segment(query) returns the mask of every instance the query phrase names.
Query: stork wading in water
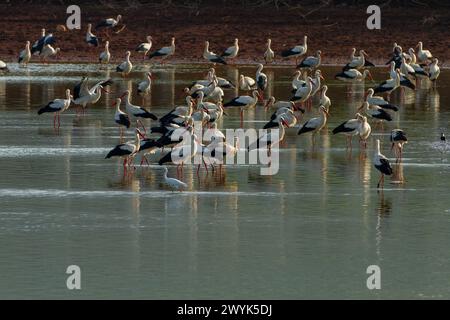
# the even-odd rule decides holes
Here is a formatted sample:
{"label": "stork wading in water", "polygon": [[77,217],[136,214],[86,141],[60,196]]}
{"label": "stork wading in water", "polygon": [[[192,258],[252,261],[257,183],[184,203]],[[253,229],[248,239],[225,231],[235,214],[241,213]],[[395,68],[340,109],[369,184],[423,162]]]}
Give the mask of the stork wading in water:
{"label": "stork wading in water", "polygon": [[314,145],[315,139],[315,135],[326,125],[329,114],[325,107],[320,105],[319,109],[320,115],[321,116],[313,118],[304,123],[300,128],[297,134],[299,135],[310,132],[312,133],[312,141]]}
{"label": "stork wading in water", "polygon": [[161,59],[161,64],[163,64],[167,58],[175,54],[175,37],[172,37],[170,46],[163,47],[153,52],[148,54],[149,59],[151,59],[155,57],[160,57]]}
{"label": "stork wading in water", "polygon": [[73,100],[74,104],[83,107],[79,111],[84,115],[86,108],[88,104],[94,104],[99,101],[101,97],[102,91],[106,93],[111,93],[104,88],[114,83],[109,79],[96,83],[93,87],[89,88],[88,85],[88,77],[83,77],[80,83],[75,86],[73,90]]}
{"label": "stork wading in water", "polygon": [[403,130],[399,129],[393,129],[390,134],[391,150],[393,150],[396,157],[396,163],[400,163],[402,161],[403,151],[403,145],[407,143],[408,141],[406,134]]}
{"label": "stork wading in water", "polygon": [[114,118],[115,123],[119,125],[120,135],[121,140],[123,137],[123,127],[129,129],[131,124],[130,120],[128,115],[120,109],[121,102],[121,98],[117,98],[115,102],[116,110]]}
{"label": "stork wading in water", "polygon": [[385,175],[389,176],[393,174],[393,171],[389,161],[381,152],[380,149],[380,141],[378,138],[376,141],[376,148],[375,153],[373,159],[373,163],[375,167],[381,174],[380,178],[377,185],[377,188],[383,188],[384,186],[384,179]]}
{"label": "stork wading in water", "polygon": [[126,110],[129,115],[133,116],[136,120],[136,126],[137,128],[140,124],[146,134],[147,131],[144,125],[141,121],[140,119],[147,119],[158,120],[157,116],[145,109],[145,108],[131,104],[130,99],[130,91],[127,90],[122,94],[121,99],[125,99]]}
{"label": "stork wading in water", "polygon": [[133,66],[130,60],[131,52],[129,51],[126,52],[125,60],[120,64],[116,67],[116,72],[119,72],[122,76],[123,77],[127,77],[125,76],[129,75],[132,70]]}
{"label": "stork wading in water", "polygon": [[243,114],[244,110],[256,106],[257,103],[260,96],[257,90],[252,91],[252,96],[240,96],[236,97],[222,106],[225,108],[238,107],[240,110],[240,123],[241,129],[243,126]]}
{"label": "stork wading in water", "polygon": [[142,81],[138,83],[137,87],[137,91],[138,93],[142,98],[142,104],[145,105],[145,98],[149,95],[151,91],[151,87],[153,76],[151,72],[147,72],[146,74],[146,78]]}
{"label": "stork wading in water", "polygon": [[320,66],[321,62],[321,58],[322,54],[321,50],[319,50],[316,52],[316,56],[309,56],[303,59],[303,61],[298,65],[297,66],[298,69],[308,69],[312,70],[317,68]]}
{"label": "stork wading in water", "polygon": [[66,89],[66,98],[64,99],[56,99],[50,102],[45,106],[39,109],[38,111],[38,115],[40,115],[44,113],[54,113],[53,125],[54,125],[55,130],[60,128],[60,114],[69,108],[69,107],[71,103],[72,96],[71,95],[70,89]]}
{"label": "stork wading in water", "polygon": [[262,103],[263,99],[264,91],[266,90],[268,83],[268,78],[266,74],[262,72],[263,68],[263,66],[262,64],[258,64],[256,74],[256,78],[255,76],[257,86],[259,93],[260,100]]}
{"label": "stork wading in water", "polygon": [[99,60],[100,64],[102,64],[106,65],[110,62],[111,54],[109,50],[109,41],[106,41],[105,44],[104,50],[99,56]]}
{"label": "stork wading in water", "polygon": [[93,34],[92,31],[92,24],[89,23],[87,27],[87,30],[85,38],[86,43],[90,46],[88,47],[97,47],[99,46],[99,42],[98,37]]}
{"label": "stork wading in water", "polygon": [[152,38],[151,36],[147,36],[147,42],[142,43],[137,46],[135,50],[137,52],[143,53],[143,60],[145,60],[145,58],[148,54],[150,51],[152,47]]}
{"label": "stork wading in water", "polygon": [[239,78],[239,86],[240,90],[247,91],[251,91],[257,88],[256,81],[252,78],[241,74]]}
{"label": "stork wading in water", "polygon": [[115,157],[123,158],[123,162],[124,174],[126,171],[126,167],[132,165],[135,156],[139,151],[141,138],[143,137],[142,133],[136,128],[135,140],[120,144],[116,146],[106,155],[105,160],[110,158]]}
{"label": "stork wading in water", "polygon": [[21,51],[19,55],[18,62],[22,67],[27,67],[29,62],[31,58],[30,41],[26,41],[25,48]]}

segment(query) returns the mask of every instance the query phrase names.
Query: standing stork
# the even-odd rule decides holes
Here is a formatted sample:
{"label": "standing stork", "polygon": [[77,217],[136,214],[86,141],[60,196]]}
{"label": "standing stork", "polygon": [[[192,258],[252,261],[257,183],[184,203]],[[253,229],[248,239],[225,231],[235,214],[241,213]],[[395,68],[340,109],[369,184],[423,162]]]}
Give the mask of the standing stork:
{"label": "standing stork", "polygon": [[149,95],[151,90],[152,79],[153,77],[151,72],[147,72],[146,74],[146,78],[142,81],[138,83],[137,87],[137,91],[140,96],[142,97],[142,102],[144,106],[145,103],[145,97]]}
{"label": "standing stork", "polygon": [[263,69],[263,65],[262,64],[258,64],[256,73],[256,77],[255,77],[259,94],[261,101],[263,100],[263,95],[265,90],[266,90],[268,83],[268,79],[266,74],[262,72]]}
{"label": "standing stork", "polygon": [[121,98],[117,98],[115,102],[116,110],[114,118],[115,123],[119,125],[120,133],[120,138],[124,137],[123,136],[123,126],[129,129],[131,124],[130,121],[129,116],[124,112],[120,109],[121,102]]}
{"label": "standing stork", "polygon": [[224,59],[234,59],[238,55],[239,49],[238,38],[235,38],[234,41],[233,45],[229,47],[222,53],[221,57]]}
{"label": "standing stork", "polygon": [[22,50],[19,55],[18,62],[20,65],[24,66],[28,66],[28,64],[31,58],[30,43],[30,41],[26,41],[25,49]]}
{"label": "standing stork", "polygon": [[214,53],[215,52],[209,51],[209,41],[205,41],[205,45],[203,53],[203,58],[214,64],[218,63],[223,64],[227,64],[223,57]]}
{"label": "standing stork", "polygon": [[86,43],[91,47],[98,47],[99,43],[98,37],[93,34],[92,31],[92,25],[90,22],[87,27],[87,30],[85,38]]}
{"label": "standing stork", "polygon": [[400,163],[402,159],[403,147],[403,145],[407,143],[408,140],[404,131],[400,129],[394,129],[391,131],[390,138],[390,142],[392,143],[391,148],[391,150],[393,150],[396,157],[396,162]]}
{"label": "standing stork", "polygon": [[171,40],[171,45],[169,46],[163,47],[160,49],[148,55],[149,57],[149,59],[152,59],[154,57],[161,57],[161,64],[169,57],[173,55],[175,52],[175,37],[172,37]]}
{"label": "standing stork", "polygon": [[304,38],[303,45],[298,45],[290,49],[282,51],[281,54],[282,57],[286,58],[291,57],[295,57],[295,63],[297,66],[298,62],[298,58],[307,53],[307,37],[305,34]]}
{"label": "standing stork", "polygon": [[144,53],[143,60],[145,60],[145,58],[151,49],[152,45],[152,38],[151,36],[147,36],[147,42],[142,43],[137,46],[135,50],[137,52]]}
{"label": "standing stork", "polygon": [[[59,129],[60,127],[60,113],[61,113],[68,109],[71,103],[72,96],[71,95],[70,89],[66,89],[66,99],[56,99],[50,102],[45,106],[39,109],[38,111],[38,115],[40,115],[44,113],[54,113],[54,117],[53,124],[55,129]],[[56,127],[56,123],[57,121],[57,125]]]}
{"label": "standing stork", "polygon": [[417,55],[418,60],[419,58],[419,62],[425,63],[428,64],[433,57],[430,51],[428,50],[424,50],[423,48],[423,44],[420,40],[415,48],[418,48]]}
{"label": "standing stork", "polygon": [[316,52],[316,56],[309,56],[303,59],[303,61],[298,65],[297,66],[298,69],[304,69],[302,68],[310,69],[312,69],[311,70],[319,67],[321,63],[321,57],[322,53],[320,49]]}
{"label": "standing stork", "polygon": [[135,156],[139,151],[140,145],[140,141],[142,137],[142,133],[136,128],[135,142],[131,141],[117,145],[106,155],[105,159],[108,159],[112,157],[118,157],[123,158],[123,166],[125,172],[127,164],[131,165],[133,160]]}
{"label": "standing stork", "polygon": [[245,77],[242,73],[239,78],[239,88],[244,91],[248,91],[256,89],[256,82],[253,78],[246,76]]}
{"label": "standing stork", "polygon": [[42,51],[46,45],[51,45],[55,44],[56,41],[52,34],[46,34],[46,30],[42,28],[41,33],[41,37],[35,42],[31,48],[31,54],[34,55],[41,55]]}
{"label": "standing stork", "polygon": [[120,64],[116,67],[116,72],[117,72],[121,73],[122,77],[126,77],[131,71],[133,67],[133,66],[130,60],[131,52],[127,50],[125,60]]}
{"label": "standing stork", "polygon": [[398,70],[397,68],[395,72],[396,73],[395,78],[391,78],[381,83],[379,86],[374,89],[374,93],[386,93],[389,95],[388,96],[396,89],[401,86],[400,85],[401,77],[399,68]]}
{"label": "standing stork", "polygon": [[374,96],[374,89],[370,88],[369,90],[368,88],[367,95],[365,101],[366,101],[371,105],[375,105],[381,107],[381,108],[396,111],[400,110],[399,109],[396,105],[391,104],[391,103],[380,96]]}
{"label": "standing stork", "polygon": [[240,96],[236,97],[222,106],[225,108],[234,107],[238,107],[240,110],[240,123],[241,129],[243,126],[243,115],[244,109],[247,109],[253,107],[257,104],[258,100],[259,94],[257,90],[252,91],[252,96]]}
{"label": "standing stork", "polygon": [[359,133],[360,121],[358,117],[361,114],[357,113],[353,119],[350,119],[342,123],[338,126],[332,130],[333,135],[338,134],[345,134],[347,137],[347,148],[352,148],[352,137],[358,134]]}
{"label": "standing stork", "polygon": [[329,114],[325,107],[320,105],[319,109],[320,113],[320,116],[318,117],[313,118],[309,120],[301,126],[297,134],[300,135],[304,133],[312,132],[312,140],[314,144],[315,136],[325,125],[326,125]]}
{"label": "standing stork", "polygon": [[50,44],[46,44],[42,50],[41,53],[42,58],[43,56],[43,62],[46,63],[48,58],[51,57],[55,56],[61,51],[60,48],[53,48]]}
{"label": "standing stork", "polygon": [[271,39],[269,38],[266,43],[266,49],[264,53],[264,59],[266,64],[271,63],[273,62],[275,54],[273,50],[271,48]]}
{"label": "standing stork", "polygon": [[111,56],[109,49],[109,41],[106,41],[105,43],[105,47],[103,52],[99,55],[99,62],[102,64],[108,64],[110,60]]}
{"label": "standing stork", "polygon": [[145,133],[146,131],[145,127],[143,124],[139,119],[139,118],[157,120],[157,116],[140,106],[138,106],[131,104],[130,99],[130,90],[126,90],[121,97],[121,99],[125,98],[126,109],[128,114],[133,116],[136,120],[137,125],[138,127],[139,123],[144,130]]}
{"label": "standing stork", "polygon": [[377,188],[383,188],[384,184],[384,176],[387,175],[392,175],[393,171],[388,159],[380,152],[380,141],[378,138],[376,141],[376,149],[373,160],[373,163],[376,169],[381,172],[381,176],[379,182],[378,180]]}
{"label": "standing stork", "polygon": [[438,61],[439,62],[437,58],[433,58],[432,61],[431,65],[430,63],[429,73],[429,77],[432,82],[433,82],[434,86],[436,86],[436,81],[440,74],[440,69],[438,65]]}

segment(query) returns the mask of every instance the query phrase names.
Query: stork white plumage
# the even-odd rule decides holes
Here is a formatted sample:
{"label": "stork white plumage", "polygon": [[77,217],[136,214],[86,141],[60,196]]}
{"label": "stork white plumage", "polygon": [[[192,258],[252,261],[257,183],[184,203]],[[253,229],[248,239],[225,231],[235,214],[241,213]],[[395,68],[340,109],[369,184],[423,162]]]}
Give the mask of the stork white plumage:
{"label": "stork white plumage", "polygon": [[234,41],[233,45],[229,47],[222,53],[221,57],[227,60],[229,59],[233,59],[237,57],[239,50],[238,38],[235,38]]}
{"label": "stork white plumage", "polygon": [[138,93],[142,98],[143,105],[145,102],[145,97],[149,95],[151,90],[152,79],[153,77],[151,72],[147,72],[144,80],[138,83],[137,88],[138,86],[137,91]]}
{"label": "stork white plumage", "polygon": [[429,71],[429,75],[430,79],[434,84],[436,87],[436,81],[438,78],[440,74],[440,68],[438,65],[439,62],[437,58],[433,58],[432,62],[430,65]]}
{"label": "stork white plumage", "polygon": [[148,55],[150,60],[151,59],[154,57],[161,57],[161,63],[164,63],[167,58],[175,54],[175,37],[172,37],[170,46],[163,47],[159,49]]}
{"label": "stork white plumage", "polygon": [[227,64],[223,57],[209,50],[209,41],[205,41],[205,45],[203,53],[203,58],[214,64],[218,63],[223,64]]}
{"label": "stork white plumage", "polygon": [[240,90],[247,91],[253,90],[256,89],[256,81],[252,78],[241,74],[239,78],[239,86]]}
{"label": "stork white plumage", "polygon": [[350,119],[340,124],[340,125],[333,129],[332,133],[335,134],[343,134],[347,136],[347,148],[352,148],[352,137],[359,134],[360,121],[357,117],[361,115],[358,112],[353,119]]}
{"label": "stork white plumage", "polygon": [[116,110],[114,118],[115,123],[119,125],[120,132],[120,136],[122,139],[123,135],[123,127],[130,128],[131,123],[128,115],[120,109],[121,102],[121,98],[117,98],[115,102]]}
{"label": "stork white plumage", "polygon": [[[101,21],[96,25],[95,30],[99,30],[104,29],[106,30],[106,35],[108,38],[110,37],[109,30],[116,28],[118,26],[122,19],[122,17],[119,13],[116,18],[108,18]],[[117,33],[119,32],[121,31],[117,31]]]}
{"label": "stork white plumage", "polygon": [[390,134],[391,150],[393,150],[396,157],[396,162],[401,162],[403,153],[403,145],[407,143],[408,141],[406,134],[403,130],[399,129],[393,129]]}
{"label": "stork white plumage", "polygon": [[375,153],[373,159],[373,163],[375,167],[381,174],[380,180],[378,181],[377,188],[383,188],[384,186],[384,176],[387,175],[392,175],[393,171],[390,165],[390,163],[388,159],[381,153],[380,148],[380,141],[378,138],[376,141],[376,148]]}
{"label": "stork white plumage", "polygon": [[271,39],[269,38],[266,43],[266,49],[264,53],[264,59],[266,64],[271,63],[273,62],[275,55],[274,51],[271,48]]}
{"label": "stork white plumage", "polygon": [[358,114],[357,117],[360,122],[360,127],[359,125],[358,131],[360,139],[360,145],[361,145],[365,148],[367,148],[367,139],[368,139],[370,135],[372,130],[370,125],[367,120],[367,117],[366,117],[362,115]]}
{"label": "stork white plumage", "polygon": [[[300,77],[302,77],[302,72],[299,70],[297,70],[294,74],[294,76],[292,82],[292,89],[293,87],[292,93],[295,93],[298,89],[299,88],[305,85],[306,85],[306,81]],[[305,74],[307,75],[306,71]]]}
{"label": "stork white plumage", "polygon": [[98,37],[93,34],[92,31],[92,24],[89,23],[87,27],[87,31],[86,33],[85,40],[88,45],[92,47],[98,47],[99,43]]}
{"label": "stork white plumage", "polygon": [[123,166],[125,172],[126,170],[127,163],[130,167],[135,156],[139,152],[140,146],[140,142],[143,137],[142,133],[137,128],[136,130],[135,141],[131,141],[117,145],[106,155],[105,159],[108,159],[112,157],[118,157],[123,158]]}
{"label": "stork white plumage", "polygon": [[381,108],[396,111],[398,111],[398,107],[395,105],[391,104],[391,103],[380,96],[374,96],[374,89],[370,88],[369,90],[368,88],[367,95],[365,101],[367,101],[369,105],[375,105],[381,107]]}
{"label": "stork white plumage", "polygon": [[310,69],[314,69],[319,67],[321,63],[321,58],[322,54],[321,50],[318,50],[315,56],[309,56],[303,59],[301,63],[298,66],[297,64],[297,68],[301,69],[303,68]]}
{"label": "stork white plumage", "polygon": [[9,71],[9,70],[6,63],[0,60],[0,71]]}
{"label": "stork white plumage", "polygon": [[395,77],[382,82],[381,84],[374,89],[374,93],[387,93],[388,95],[395,90],[400,87],[401,78],[400,71],[401,70],[397,69],[395,71]]}
{"label": "stork white plumage", "polygon": [[[64,99],[56,99],[50,102],[45,106],[39,109],[38,111],[38,115],[40,115],[44,113],[54,113],[54,115],[53,124],[55,129],[59,129],[60,125],[60,113],[61,113],[68,109],[71,103],[71,98],[72,98],[71,94],[70,89],[66,89],[66,98]],[[57,121],[57,126],[56,124]]]}
{"label": "stork white plumage", "polygon": [[287,58],[291,57],[295,57],[295,62],[296,66],[298,63],[297,59],[303,55],[306,54],[307,50],[307,37],[305,34],[304,38],[303,43],[302,45],[298,45],[290,49],[282,51],[281,54],[282,57]]}
{"label": "stork white plumage", "polygon": [[47,63],[47,59],[50,57],[54,57],[61,51],[60,48],[53,48],[50,44],[46,44],[48,45],[45,45],[41,52],[41,54],[44,63]]}
{"label": "stork white plumage", "polygon": [[257,90],[252,91],[252,96],[246,96],[248,95],[240,96],[236,97],[230,101],[224,104],[223,107],[227,108],[234,107],[238,107],[240,110],[240,121],[241,129],[243,126],[243,114],[244,110],[253,107],[257,104],[259,96],[259,94]]}
{"label": "stork white plumage", "polygon": [[31,58],[30,43],[30,41],[26,41],[25,48],[20,52],[18,60],[18,63],[23,66],[28,66],[28,64]]}
{"label": "stork white plumage", "polygon": [[291,101],[302,104],[310,98],[312,90],[312,79],[311,77],[307,77],[306,85],[299,87],[296,91],[294,95],[290,100]]}
{"label": "stork white plumage", "polygon": [[112,83],[111,79],[100,81],[90,88],[88,86],[88,78],[83,77],[80,83],[75,86],[73,90],[73,100],[74,104],[79,105],[83,108],[81,110],[83,114],[88,104],[94,104],[99,101],[101,97],[102,91],[108,93],[108,91],[104,88]]}
{"label": "stork white plumage", "polygon": [[131,60],[130,61],[131,52],[129,51],[126,52],[125,60],[120,64],[116,67],[116,72],[117,72],[121,73],[122,77],[126,77],[132,70],[133,66]]}
{"label": "stork white plumage", "polygon": [[137,127],[138,127],[139,123],[144,130],[144,132],[146,132],[146,128],[140,120],[140,118],[144,119],[148,119],[157,120],[157,116],[140,106],[133,105],[130,101],[130,91],[128,90],[122,94],[121,99],[125,98],[125,102],[126,108],[127,113],[132,116],[136,119]]}
{"label": "stork white plumage", "polygon": [[313,118],[309,120],[301,126],[297,134],[299,135],[310,132],[312,133],[313,141],[314,143],[314,138],[317,132],[318,132],[326,125],[329,114],[325,107],[320,105],[319,109],[320,115],[321,116]]}
{"label": "stork white plumage", "polygon": [[106,41],[105,44],[104,50],[99,56],[99,62],[102,64],[108,64],[110,60],[111,56],[111,54],[109,50],[109,41]]}
{"label": "stork white plumage", "polygon": [[433,57],[430,51],[428,50],[423,49],[423,44],[420,40],[415,48],[418,48],[417,55],[418,60],[419,58],[419,62],[425,63],[429,63],[430,61]]}
{"label": "stork white plumage", "polygon": [[344,70],[340,73],[335,76],[336,79],[341,81],[348,82],[359,82],[364,81],[367,77],[371,80],[373,80],[372,76],[369,70],[364,70],[363,73],[362,73],[356,69],[347,69],[349,70]]}
{"label": "stork white plumage", "polygon": [[146,40],[148,41],[143,43],[142,43],[137,46],[135,50],[137,52],[143,53],[143,60],[145,60],[145,58],[150,51],[152,47],[152,38],[151,36],[147,36]]}
{"label": "stork white plumage", "polygon": [[263,95],[265,90],[266,90],[268,83],[268,78],[266,74],[262,72],[263,69],[263,65],[262,64],[258,64],[255,78],[256,79],[257,87],[259,91],[259,95],[261,100],[263,99]]}

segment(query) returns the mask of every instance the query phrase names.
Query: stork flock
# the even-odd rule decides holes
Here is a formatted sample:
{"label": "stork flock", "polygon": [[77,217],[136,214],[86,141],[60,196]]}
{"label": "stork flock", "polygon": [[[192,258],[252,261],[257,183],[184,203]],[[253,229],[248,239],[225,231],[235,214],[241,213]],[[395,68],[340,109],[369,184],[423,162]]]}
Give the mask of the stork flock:
{"label": "stork flock", "polygon": [[[298,135],[311,133],[313,145],[318,132],[325,128],[332,109],[332,101],[327,95],[328,87],[320,69],[324,55],[320,49],[308,57],[308,39],[305,35],[302,43],[279,53],[283,59],[295,59],[296,71],[292,81],[292,95],[285,100],[265,96],[269,79],[264,72],[264,66],[273,62],[276,55],[271,46],[271,39],[267,40],[261,63],[257,64],[254,76],[240,74],[238,83],[234,84],[229,80],[217,75],[214,66],[218,64],[227,64],[239,55],[239,40],[235,39],[232,45],[218,54],[211,51],[209,40],[204,43],[203,58],[211,65],[205,78],[195,81],[184,89],[186,96],[184,105],[176,106],[165,114],[159,116],[152,113],[145,106],[145,97],[149,95],[152,89],[153,74],[147,71],[143,80],[136,84],[137,93],[142,97],[142,106],[132,104],[130,91],[126,91],[114,100],[116,110],[112,120],[120,127],[120,137],[122,141],[124,129],[128,129],[135,123],[135,140],[118,144],[105,157],[123,157],[124,171],[132,165],[137,154],[141,154],[141,165],[148,162],[147,156],[159,150],[164,153],[157,164],[176,163],[178,172],[186,161],[195,156],[200,156],[207,172],[209,164],[214,171],[217,153],[223,156],[237,153],[239,141],[226,141],[225,136],[217,127],[218,120],[230,109],[239,109],[241,128],[248,109],[261,105],[266,110],[274,110],[263,129],[280,129],[276,142],[269,132],[251,147],[258,148],[263,140],[269,147],[280,143],[284,138],[286,128],[296,128]],[[372,132],[368,117],[372,118],[376,125],[383,126],[383,122],[392,120],[392,114],[400,109],[389,101],[391,93],[395,90],[415,90],[420,81],[430,81],[435,85],[440,73],[439,60],[423,48],[423,42],[418,42],[417,47],[404,52],[401,46],[394,44],[390,60],[385,64],[389,66],[389,77],[373,88],[367,90],[364,100],[352,119],[348,119],[332,130],[332,134],[341,134],[347,137],[347,147],[352,149],[352,136],[360,139],[360,148],[367,148],[367,142]],[[39,109],[38,114],[54,112],[54,128],[60,128],[60,114],[68,109],[71,104],[79,106],[77,114],[84,114],[87,106],[95,104],[101,98],[102,92],[110,93],[106,88],[114,82],[109,78],[90,86],[88,77],[84,77],[72,90],[66,89],[66,97],[55,99]],[[336,80],[352,83],[364,82],[366,78],[374,80],[369,69],[374,66],[365,50],[356,51],[353,47],[348,62],[339,73],[334,76]],[[60,49],[52,46],[57,42],[54,36],[42,29],[40,38],[31,45],[30,41],[26,42],[25,47],[19,54],[18,62],[26,68],[33,55],[37,55],[45,62],[49,57],[57,55]],[[100,65],[108,65],[111,60],[110,44],[111,30],[124,30],[122,15],[115,18],[108,18],[95,25],[95,32],[103,30],[108,39],[97,59]],[[175,37],[171,38],[169,45],[153,50],[152,36],[147,36],[146,41],[136,46],[134,50],[146,60],[160,58],[162,63],[175,54]],[[381,153],[381,141],[377,139],[373,162],[374,166],[381,174],[377,187],[383,187],[384,176],[394,174],[389,160]],[[403,146],[408,140],[404,131],[400,129],[393,129],[390,135],[390,143],[397,162],[402,162]],[[174,139],[172,135],[179,128],[183,128],[193,138],[194,146],[190,154],[183,154],[184,139]],[[126,77],[133,71],[132,50],[125,52],[125,58],[115,69],[120,76]],[[207,141],[203,141],[194,134],[193,124],[199,122],[203,127],[213,129],[214,134]],[[86,32],[86,44],[90,47],[99,47],[101,38],[95,35],[90,23]],[[165,169],[164,182],[174,190],[182,190],[187,186],[179,180],[168,177]],[[244,93],[224,102],[224,90],[236,87]],[[316,110],[318,116],[303,120],[304,111],[313,109],[313,99],[317,96],[318,103]],[[150,119],[159,123],[147,129],[143,119]],[[0,70],[8,70],[6,63],[0,61]],[[175,153],[179,155],[177,163],[171,156]],[[120,109],[123,101],[126,109]]]}

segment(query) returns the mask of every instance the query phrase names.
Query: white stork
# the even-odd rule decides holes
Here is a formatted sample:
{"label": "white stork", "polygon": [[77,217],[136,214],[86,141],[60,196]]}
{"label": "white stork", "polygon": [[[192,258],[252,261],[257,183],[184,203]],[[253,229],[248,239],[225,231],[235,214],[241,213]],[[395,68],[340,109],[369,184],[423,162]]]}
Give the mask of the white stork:
{"label": "white stork", "polygon": [[53,48],[50,44],[46,44],[42,50],[41,52],[41,56],[43,57],[44,64],[47,60],[50,56],[51,57],[55,56],[61,51],[60,48]]}
{"label": "white stork", "polygon": [[92,31],[92,24],[89,23],[87,27],[87,30],[85,38],[86,43],[90,46],[97,47],[98,47],[99,43],[98,37],[93,34]]}
{"label": "white stork", "polygon": [[255,79],[256,79],[257,87],[259,91],[259,96],[260,94],[261,99],[263,99],[263,95],[265,90],[266,90],[268,83],[268,79],[266,74],[262,72],[263,68],[263,66],[262,64],[258,64]]}
{"label": "white stork", "polygon": [[118,26],[122,19],[122,17],[119,13],[115,19],[113,18],[108,18],[103,20],[96,25],[95,30],[99,30],[104,29],[106,30],[106,36],[109,37],[109,30],[112,29],[116,28]]}
{"label": "white stork", "polygon": [[117,72],[121,73],[122,77],[126,77],[132,70],[133,66],[130,60],[131,53],[130,51],[126,51],[126,54],[125,61],[124,61],[116,67],[116,72]]}
{"label": "white stork", "polygon": [[144,55],[143,59],[145,60],[145,58],[151,49],[152,45],[152,38],[151,36],[147,36],[147,42],[142,43],[137,46],[135,50],[137,52],[143,53]]}
{"label": "white stork", "polygon": [[118,97],[115,102],[116,110],[114,118],[115,123],[119,125],[120,131],[120,136],[122,139],[123,133],[123,126],[127,128],[127,129],[130,128],[131,123],[128,115],[120,109],[121,101],[120,97],[119,99]]}
{"label": "white stork", "polygon": [[154,57],[161,57],[161,62],[162,64],[165,60],[166,59],[171,56],[175,53],[175,37],[172,37],[171,40],[171,44],[170,46],[162,47],[162,48],[158,50],[153,52],[154,53],[149,54],[149,59],[151,59]]}
{"label": "white stork", "polygon": [[296,61],[295,60],[296,66],[298,63],[297,58],[303,55],[306,54],[307,50],[307,37],[305,34],[304,38],[303,45],[298,45],[290,49],[282,51],[281,54],[282,57],[286,58],[291,57],[295,57]]}
{"label": "white stork", "polygon": [[131,104],[130,99],[130,91],[128,90],[122,94],[121,99],[125,98],[125,100],[126,110],[128,114],[133,116],[136,120],[137,124],[137,126],[140,124],[144,130],[145,133],[146,131],[144,124],[138,119],[141,118],[145,119],[149,118],[153,120],[158,120],[157,116],[145,109],[145,108]]}
{"label": "white stork", "polygon": [[130,141],[116,146],[106,155],[105,159],[108,159],[112,157],[118,157],[123,158],[123,165],[125,172],[127,164],[131,165],[135,155],[139,152],[141,139],[143,136],[137,128],[136,131],[135,141]]}
{"label": "white stork", "polygon": [[297,66],[298,69],[304,69],[302,68],[310,69],[314,69],[319,67],[321,63],[321,58],[322,54],[321,50],[319,50],[316,52],[316,56],[309,56],[303,59],[301,63],[298,65]]}
{"label": "white stork", "polygon": [[209,41],[205,41],[205,45],[203,53],[203,58],[215,64],[218,63],[223,64],[227,64],[223,57],[220,56],[211,51],[209,51]]}
{"label": "white stork", "polygon": [[385,100],[383,97],[379,96],[374,96],[374,91],[371,87],[367,92],[367,95],[365,100],[370,104],[368,105],[375,105],[380,107],[384,109],[388,109],[390,110],[397,111],[400,109],[395,105],[391,104],[390,102]]}
{"label": "white stork", "polygon": [[238,55],[239,49],[238,39],[236,38],[235,37],[233,45],[229,47],[222,53],[221,57],[225,59],[234,59]]}
{"label": "white stork", "polygon": [[401,162],[402,158],[403,149],[403,145],[407,143],[408,140],[406,134],[403,130],[399,129],[394,129],[391,131],[390,138],[390,142],[392,143],[391,148],[391,150],[394,150],[394,153],[396,157],[396,162]]}
{"label": "white stork", "polygon": [[326,125],[329,114],[325,107],[320,105],[319,109],[320,115],[321,116],[313,118],[309,120],[301,126],[297,134],[300,135],[304,133],[312,132],[313,140],[314,141],[315,134],[318,132]]}
{"label": "white stork", "polygon": [[328,86],[326,85],[324,85],[321,90],[321,94],[319,102],[319,106],[320,105],[324,106],[327,110],[328,112],[331,105],[331,100],[326,94],[328,90]]}
{"label": "white stork", "polygon": [[224,108],[237,107],[240,109],[240,119],[241,129],[243,126],[243,115],[244,109],[247,109],[253,107],[257,104],[258,100],[259,94],[257,90],[252,91],[252,96],[247,96],[247,95],[235,97],[235,98],[228,102],[223,105]]}
{"label": "white stork", "polygon": [[275,55],[273,50],[271,48],[271,39],[269,38],[266,43],[266,49],[264,53],[264,59],[266,64],[271,63],[273,62],[274,58]]}
{"label": "white stork", "polygon": [[106,41],[105,44],[104,50],[99,56],[99,62],[102,64],[108,64],[110,60],[111,56],[109,49],[109,41]]}
{"label": "white stork", "polygon": [[365,80],[365,78],[370,78],[368,79],[373,80],[372,76],[369,70],[364,70],[363,73],[355,69],[347,69],[349,70],[344,70],[340,73],[335,76],[336,79],[341,81],[348,82],[360,82]]}
{"label": "white stork", "polygon": [[20,64],[23,66],[28,66],[28,64],[31,58],[30,43],[30,41],[26,41],[25,49],[22,50],[19,55],[18,62]]}
{"label": "white stork", "polygon": [[384,93],[384,92],[388,93],[388,95],[396,89],[400,87],[400,81],[401,77],[399,68],[398,70],[397,68],[395,71],[395,78],[391,78],[383,82],[377,87],[374,89],[374,93]]}
{"label": "white stork", "polygon": [[73,90],[73,100],[74,104],[83,106],[81,110],[84,114],[85,109],[88,104],[94,104],[100,100],[102,91],[108,93],[109,93],[104,87],[112,84],[112,80],[104,80],[97,83],[91,88],[88,87],[88,78],[83,77],[80,83],[75,86]]}
{"label": "white stork", "polygon": [[432,62],[430,65],[429,72],[430,76],[430,80],[436,85],[436,81],[440,74],[440,69],[438,65],[438,61],[439,62],[437,58],[433,58]]}
{"label": "white stork", "polygon": [[417,55],[418,60],[419,58],[419,62],[426,63],[428,63],[433,57],[430,51],[428,50],[424,50],[423,48],[423,44],[420,40],[417,45],[416,48],[418,48]]}
{"label": "white stork", "polygon": [[245,76],[242,74],[241,73],[239,80],[239,88],[244,91],[248,91],[256,89],[256,82],[253,78],[246,76]]}
{"label": "white stork", "polygon": [[376,150],[373,159],[373,163],[376,169],[381,172],[381,176],[379,182],[378,180],[377,188],[383,187],[384,183],[384,176],[387,175],[392,175],[393,171],[388,159],[380,152],[380,141],[378,138],[376,141]]}
{"label": "white stork", "polygon": [[347,148],[352,148],[352,137],[359,134],[360,122],[359,116],[361,115],[358,112],[353,119],[350,119],[340,124],[340,125],[333,129],[332,133],[335,135],[336,134],[343,134],[347,136]]}
{"label": "white stork", "polygon": [[137,91],[140,96],[142,96],[143,101],[143,105],[145,101],[145,97],[149,95],[151,90],[151,86],[153,77],[151,72],[147,72],[144,80],[138,83],[137,87]]}
{"label": "white stork", "polygon": [[[70,89],[66,89],[66,98],[64,99],[56,99],[50,102],[45,106],[39,109],[38,111],[38,115],[49,112],[50,113],[54,113],[54,118],[53,122],[54,126],[55,129],[60,127],[60,113],[61,113],[68,109],[71,103],[72,96],[71,95]],[[58,123],[56,127],[56,122]]]}

